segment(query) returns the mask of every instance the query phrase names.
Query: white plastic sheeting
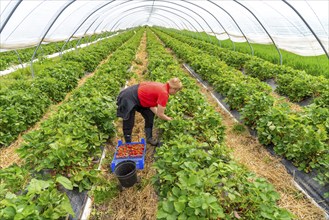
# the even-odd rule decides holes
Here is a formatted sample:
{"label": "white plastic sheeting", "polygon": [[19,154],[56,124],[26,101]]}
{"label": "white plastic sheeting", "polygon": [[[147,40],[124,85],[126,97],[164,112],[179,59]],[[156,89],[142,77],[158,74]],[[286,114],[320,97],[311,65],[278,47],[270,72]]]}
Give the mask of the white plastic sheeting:
{"label": "white plastic sheeting", "polygon": [[[130,28],[145,25],[154,25],[178,29],[186,29],[197,32],[204,31],[215,36],[220,40],[229,39],[235,42],[244,42],[268,44],[274,43],[278,48],[284,49],[300,55],[309,56],[328,54],[329,48],[328,34],[329,30],[329,1],[323,0],[317,1],[313,0],[287,1],[277,0],[251,1],[227,0],[223,1],[215,0],[111,0],[104,1],[88,0],[0,0],[0,12],[1,24],[0,49],[14,49],[35,46],[42,40],[47,42],[60,41],[91,34]],[[300,15],[295,12],[288,4],[292,6]]]}

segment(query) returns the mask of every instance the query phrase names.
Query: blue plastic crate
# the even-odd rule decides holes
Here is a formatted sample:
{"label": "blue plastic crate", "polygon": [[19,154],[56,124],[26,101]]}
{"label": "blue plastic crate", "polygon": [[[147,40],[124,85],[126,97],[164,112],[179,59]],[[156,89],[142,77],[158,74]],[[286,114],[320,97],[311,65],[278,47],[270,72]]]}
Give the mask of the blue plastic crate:
{"label": "blue plastic crate", "polygon": [[123,161],[128,161],[126,160],[133,161],[136,163],[136,168],[142,170],[140,169],[144,169],[144,165],[146,150],[146,143],[144,137],[143,139],[142,137],[140,142],[132,142],[127,144],[143,144],[144,146],[143,154],[142,157],[130,157],[130,156],[123,158],[116,158],[118,150],[119,147],[124,145],[126,144],[123,144],[122,140],[119,140],[117,145],[116,148],[113,159],[111,163],[111,169],[113,173],[115,169],[115,166],[119,163]]}

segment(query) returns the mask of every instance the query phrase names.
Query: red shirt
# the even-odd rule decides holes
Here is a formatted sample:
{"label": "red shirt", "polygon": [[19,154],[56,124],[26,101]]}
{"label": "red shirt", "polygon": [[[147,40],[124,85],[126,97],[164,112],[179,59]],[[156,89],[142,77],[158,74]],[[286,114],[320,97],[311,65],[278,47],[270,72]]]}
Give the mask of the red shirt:
{"label": "red shirt", "polygon": [[142,82],[139,84],[138,93],[138,98],[142,107],[156,107],[158,104],[164,107],[165,107],[168,101],[169,95],[169,87],[168,83],[165,84],[157,82]]}

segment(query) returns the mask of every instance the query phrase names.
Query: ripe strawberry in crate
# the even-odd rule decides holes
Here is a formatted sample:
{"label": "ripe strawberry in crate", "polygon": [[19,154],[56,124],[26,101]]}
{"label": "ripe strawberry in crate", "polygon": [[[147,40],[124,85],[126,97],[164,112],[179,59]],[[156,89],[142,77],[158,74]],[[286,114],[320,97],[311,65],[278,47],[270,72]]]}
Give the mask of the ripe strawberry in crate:
{"label": "ripe strawberry in crate", "polygon": [[142,157],[143,155],[144,149],[144,145],[142,144],[130,144],[128,145],[129,151],[130,158],[131,157]]}
{"label": "ripe strawberry in crate", "polygon": [[123,146],[118,147],[117,151],[116,158],[125,158],[129,157],[129,150],[127,146],[125,145],[121,145]]}

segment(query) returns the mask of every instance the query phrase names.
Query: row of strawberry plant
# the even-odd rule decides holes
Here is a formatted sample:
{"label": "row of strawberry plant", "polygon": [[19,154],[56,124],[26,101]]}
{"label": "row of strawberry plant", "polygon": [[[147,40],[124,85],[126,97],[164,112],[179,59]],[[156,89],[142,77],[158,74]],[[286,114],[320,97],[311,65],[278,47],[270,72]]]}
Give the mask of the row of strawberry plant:
{"label": "row of strawberry plant", "polygon": [[43,123],[39,129],[26,135],[24,139],[26,142],[19,150],[20,155],[24,158],[25,162],[38,171],[44,169],[53,169],[58,173],[63,173],[73,176],[76,171],[74,167],[79,165],[82,167],[90,163],[90,159],[94,153],[98,152],[101,144],[108,135],[113,134],[113,125],[115,105],[115,95],[124,83],[126,71],[129,67],[132,58],[138,45],[140,37],[139,34],[117,50],[106,64],[104,64],[96,71],[95,76],[88,80],[81,88],[74,92],[68,101],[59,107],[58,113],[54,115]]}
{"label": "row of strawberry plant", "polygon": [[25,77],[23,73],[20,77],[17,73],[14,78],[6,77],[0,83],[7,85],[0,90],[0,145],[7,146],[16,139],[18,135],[39,120],[51,103],[56,103],[62,101],[67,93],[77,86],[78,79],[82,77],[86,71],[88,72],[93,71],[96,67],[105,57],[108,54],[124,42],[132,33],[130,35],[124,34],[96,44],[86,48],[81,49],[79,53],[73,52],[65,54],[62,62],[55,61],[53,62],[49,61],[44,65],[39,65],[39,71],[37,71],[33,79]]}
{"label": "row of strawberry plant", "polygon": [[[308,74],[316,76],[320,76],[321,75],[329,79],[329,72],[326,70],[329,68],[328,59],[326,55],[314,56],[301,56],[284,50],[280,50],[283,60],[283,65],[288,66],[294,69],[299,70],[305,70]],[[278,64],[279,60],[278,53],[273,45],[268,45],[252,43],[252,46],[254,50],[254,55],[265,60],[270,62],[274,64]],[[245,54],[250,54],[250,47],[247,43],[235,42],[235,50]],[[208,37],[213,38],[212,43],[216,42],[222,47],[232,51],[232,42],[229,40],[221,40],[219,44],[218,40],[213,35]],[[182,31],[176,31],[176,32],[184,35],[189,38],[201,39],[195,32],[191,32],[186,30]],[[205,33],[200,33],[204,35],[203,37],[203,41],[209,41]]]}
{"label": "row of strawberry plant", "polygon": [[[157,32],[161,38],[166,35],[167,37],[164,42],[175,51],[176,54],[184,60],[188,61],[194,69],[198,72],[202,73],[208,77],[212,79],[209,81],[216,81],[217,83],[213,85],[216,90],[220,91],[220,93],[226,96],[226,101],[230,106],[231,109],[241,109],[245,105],[248,100],[250,95],[256,93],[260,93],[269,94],[271,91],[271,87],[265,83],[262,82],[256,78],[251,77],[244,75],[239,71],[229,66],[224,62],[217,59],[217,57],[206,53],[201,50],[185,44],[178,40],[176,40],[170,36],[164,33],[162,35],[157,29],[156,33]],[[183,46],[179,48],[181,44]]]}
{"label": "row of strawberry plant", "polygon": [[[1,52],[0,63],[0,71],[4,70],[13,65],[17,65],[20,64],[19,58],[20,58],[22,63],[28,62],[30,61],[35,50],[35,46],[30,48],[16,50],[19,55],[18,59],[16,52],[12,51]],[[52,43],[44,44],[40,47],[35,57],[40,59],[40,58],[44,56],[59,52],[65,43],[65,41],[60,41],[62,42],[56,42]],[[80,43],[81,44],[83,44],[86,38],[82,38],[84,39],[78,40],[80,39],[71,40],[66,46],[66,48],[74,48],[80,40]],[[94,35],[90,36],[90,41],[97,40],[95,39],[99,37],[99,35]],[[88,39],[89,41],[89,36]]]}
{"label": "row of strawberry plant", "polygon": [[179,40],[188,44],[199,48],[210,53],[210,54],[218,56],[221,60],[225,61],[229,65],[239,69],[243,69],[246,74],[256,77],[263,81],[267,79],[274,78],[278,86],[276,90],[279,94],[287,96],[291,101],[298,102],[307,98],[312,97],[317,98],[313,101],[323,107],[329,107],[329,79],[327,79],[323,76],[313,76],[306,73],[305,71],[295,70],[290,67],[274,64],[259,58],[249,55],[221,48],[219,46],[199,40],[187,37],[176,32],[164,29],[160,30]]}
{"label": "row of strawberry plant", "polygon": [[279,94],[287,96],[290,100],[294,102],[298,102],[310,97],[314,98],[314,103],[323,107],[329,107],[329,80],[322,76],[313,76],[308,74],[304,71],[299,70],[295,70],[289,67],[282,66],[270,63],[270,62],[262,60],[258,58],[253,58],[253,59],[244,64],[246,74],[256,77],[263,80],[274,78],[278,86],[277,86],[276,90]]}
{"label": "row of strawberry plant", "polygon": [[[64,54],[62,58],[64,60],[76,61],[82,64],[86,72],[93,72],[101,60],[102,60],[117,47],[122,44],[122,42],[127,40],[133,33],[130,32],[128,35],[124,33],[113,37],[106,40],[101,41],[93,45],[91,45],[85,48],[80,49],[77,51],[72,51],[74,52]],[[109,45],[108,46],[107,42],[114,42]],[[98,44],[103,44],[103,46],[102,47]]]}
{"label": "row of strawberry plant", "polygon": [[138,47],[142,31],[138,31],[136,35],[115,51],[109,61],[100,67],[96,72],[94,77],[88,79],[86,83],[77,90],[68,101],[64,103],[54,115],[43,123],[39,129],[24,136],[24,142],[18,151],[25,163],[21,168],[15,165],[0,171],[0,186],[2,190],[0,194],[0,215],[2,219],[58,219],[64,217],[68,214],[74,214],[66,196],[58,190],[59,183],[70,190],[77,186],[80,191],[90,189],[92,184],[98,181],[97,171],[92,159],[96,155],[100,156],[100,147],[108,137],[114,134],[114,126],[113,122],[116,118],[115,98],[129,74],[127,71]]}
{"label": "row of strawberry plant", "polygon": [[194,80],[186,75],[181,69],[179,63],[167,52],[154,35],[148,32],[148,39],[147,48],[149,56],[149,73],[152,80],[164,81],[171,77],[176,76],[182,79],[184,88],[175,98],[171,98],[168,104],[168,112],[175,119],[168,122],[159,121],[159,128],[164,130],[161,136],[164,144],[156,152],[156,161],[154,165],[157,171],[154,182],[160,197],[157,219],[218,219],[242,218],[251,219],[266,218],[270,219],[277,218],[291,219],[292,215],[276,205],[279,195],[265,179],[257,177],[235,162],[231,157],[227,148],[223,145],[224,131],[220,116],[207,102],[205,98],[200,92]]}
{"label": "row of strawberry plant", "polygon": [[[284,104],[280,104],[280,101],[275,99],[267,93],[256,89],[252,90],[242,82],[247,77],[236,71],[231,70],[214,56],[211,56],[199,49],[194,48],[189,45],[176,40],[162,32],[156,31],[159,36],[167,45],[173,49],[178,56],[188,63],[206,80],[212,84],[216,91],[226,96],[226,99],[232,109],[236,109],[240,111],[245,124],[253,128],[257,129],[259,139],[262,144],[268,145],[273,144],[277,154],[282,155],[293,162],[297,166],[307,172],[314,168],[318,169],[318,174],[317,178],[321,184],[325,184],[329,183],[329,156],[328,154],[329,146],[328,142],[329,138],[329,109],[313,105],[300,112],[293,111]],[[232,100],[244,100],[240,106],[231,105]],[[261,82],[257,82],[254,88],[260,87]],[[240,78],[235,76],[241,74]]]}
{"label": "row of strawberry plant", "polygon": [[[46,72],[34,80],[4,80],[3,83],[10,81],[10,86],[0,91],[0,146],[7,146],[18,137],[19,134],[27,129],[39,120],[51,104],[61,101],[68,92],[77,85],[77,81],[83,74],[82,66],[79,63],[71,62],[60,63],[47,69],[55,72]],[[63,78],[63,76],[71,80],[63,81],[59,81],[59,78]]]}
{"label": "row of strawberry plant", "polygon": [[[320,154],[325,154],[327,147],[328,149],[326,142],[328,134],[328,126],[325,117],[326,119],[328,112],[324,109],[328,107],[329,101],[329,81],[325,79],[321,81],[320,78],[322,77],[316,77],[305,74],[299,77],[305,78],[301,80],[302,82],[309,81],[307,84],[313,88],[318,88],[314,92],[318,91],[322,92],[321,96],[315,99],[315,103],[318,107],[312,106],[308,109],[307,108],[305,113],[297,113],[298,117],[305,119],[307,120],[302,122],[300,120],[295,123],[299,124],[303,123],[314,126],[307,129],[308,131],[314,127],[317,132],[320,126],[321,134],[316,137],[317,140],[321,140],[321,143],[316,145],[318,147],[312,148],[311,152],[319,151],[323,153]],[[299,84],[294,82],[300,80],[296,76],[296,71],[290,68],[283,67],[276,65],[272,64],[268,62],[273,68],[269,68],[276,72],[277,75],[280,69],[283,74],[282,76],[288,79],[292,75],[295,80],[291,79],[290,83],[296,83],[295,84],[292,89],[286,90],[296,94],[292,90],[296,91],[300,91],[304,94],[307,89],[304,89],[303,83]],[[245,55],[240,56],[237,53],[236,56],[242,58],[242,62],[249,63],[258,60],[260,64],[263,60],[256,58],[250,58],[245,59]],[[283,112],[281,107],[280,110],[283,114],[291,115],[293,119],[296,114],[292,112],[287,110]],[[195,41],[191,40],[187,42],[190,45],[195,45],[199,48],[200,41]],[[251,113],[249,117],[245,117],[245,120],[253,122],[256,116]],[[211,47],[209,47],[209,44],[203,44],[202,51],[204,48],[211,53]],[[268,101],[263,103],[262,108],[268,108],[272,105]],[[230,59],[231,60],[236,60],[236,58],[232,58],[232,56],[228,56],[224,61],[231,63]],[[284,85],[287,89],[288,87],[287,82],[281,84],[281,89]],[[307,160],[306,164],[311,164],[313,167],[312,163]],[[185,38],[179,37],[180,42]],[[282,155],[289,154],[291,152],[287,152]],[[302,167],[305,168],[305,163],[303,163]],[[260,107],[259,102],[256,106]],[[219,53],[214,52],[216,56]],[[325,120],[321,121],[320,119],[324,118]],[[326,143],[325,144],[324,148],[322,143]],[[325,133],[324,137],[323,137],[322,133]],[[171,34],[172,37],[175,34]],[[313,80],[309,80],[310,77]],[[303,155],[303,152],[299,153]],[[296,135],[291,135],[294,137]],[[253,66],[256,67],[257,65]]]}

